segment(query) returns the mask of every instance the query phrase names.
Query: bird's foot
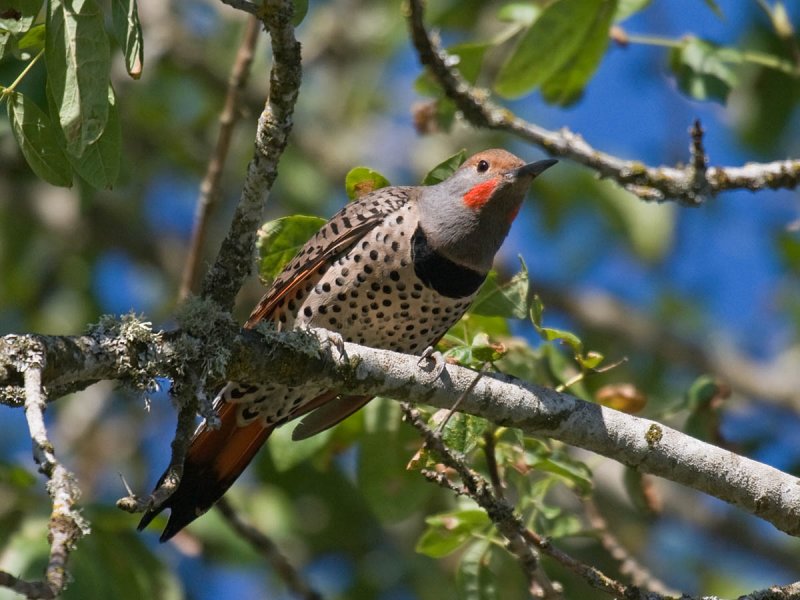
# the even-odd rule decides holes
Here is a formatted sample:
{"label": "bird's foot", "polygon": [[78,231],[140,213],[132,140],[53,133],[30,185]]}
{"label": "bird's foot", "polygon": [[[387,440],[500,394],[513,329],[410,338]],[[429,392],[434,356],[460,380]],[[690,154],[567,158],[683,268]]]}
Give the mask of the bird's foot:
{"label": "bird's foot", "polygon": [[428,346],[420,356],[418,363],[420,367],[430,371],[435,381],[442,373],[446,365],[446,361],[441,353],[432,346]]}

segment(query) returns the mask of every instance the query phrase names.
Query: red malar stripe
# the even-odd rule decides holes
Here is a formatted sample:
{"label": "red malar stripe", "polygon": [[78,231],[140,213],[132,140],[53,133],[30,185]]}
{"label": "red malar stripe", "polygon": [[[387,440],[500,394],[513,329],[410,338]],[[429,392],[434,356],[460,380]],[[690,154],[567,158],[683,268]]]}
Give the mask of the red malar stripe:
{"label": "red malar stripe", "polygon": [[466,193],[463,197],[464,204],[475,211],[483,207],[489,200],[498,183],[498,179],[492,179],[475,186]]}

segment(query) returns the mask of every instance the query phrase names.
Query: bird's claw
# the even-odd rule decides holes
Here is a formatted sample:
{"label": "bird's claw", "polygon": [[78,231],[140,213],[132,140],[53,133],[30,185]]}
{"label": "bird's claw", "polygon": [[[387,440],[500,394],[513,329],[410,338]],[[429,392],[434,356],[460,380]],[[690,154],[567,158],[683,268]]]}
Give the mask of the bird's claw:
{"label": "bird's claw", "polygon": [[418,363],[420,367],[430,371],[435,381],[442,373],[446,365],[446,362],[442,354],[432,346],[428,346],[420,356]]}

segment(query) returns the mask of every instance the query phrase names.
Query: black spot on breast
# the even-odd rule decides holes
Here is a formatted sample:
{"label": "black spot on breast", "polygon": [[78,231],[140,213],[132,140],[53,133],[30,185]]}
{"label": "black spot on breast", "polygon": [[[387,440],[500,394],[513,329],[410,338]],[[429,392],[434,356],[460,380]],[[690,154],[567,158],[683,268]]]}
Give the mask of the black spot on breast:
{"label": "black spot on breast", "polygon": [[[431,247],[423,230],[418,225],[412,237],[412,259],[415,272],[418,278],[428,286],[444,296],[452,298],[461,298],[473,295],[484,281],[486,274],[478,272],[453,262]],[[414,284],[415,290],[418,284]]]}

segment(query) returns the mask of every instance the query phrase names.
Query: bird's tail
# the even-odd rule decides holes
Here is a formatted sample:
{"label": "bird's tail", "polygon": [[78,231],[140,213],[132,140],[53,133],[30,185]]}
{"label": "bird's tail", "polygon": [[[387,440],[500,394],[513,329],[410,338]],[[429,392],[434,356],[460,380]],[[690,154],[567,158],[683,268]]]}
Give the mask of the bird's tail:
{"label": "bird's tail", "polygon": [[[161,542],[167,541],[187,525],[210,509],[230,487],[250,462],[272,432],[275,426],[265,426],[260,419],[245,426],[239,426],[237,422],[237,403],[222,403],[218,414],[221,424],[217,430],[203,425],[194,436],[186,455],[182,477],[177,488],[169,498],[160,505],[147,510],[137,528],[142,531],[163,509],[170,508],[168,522],[160,538]],[[163,482],[166,472],[159,481],[159,486]]]}

